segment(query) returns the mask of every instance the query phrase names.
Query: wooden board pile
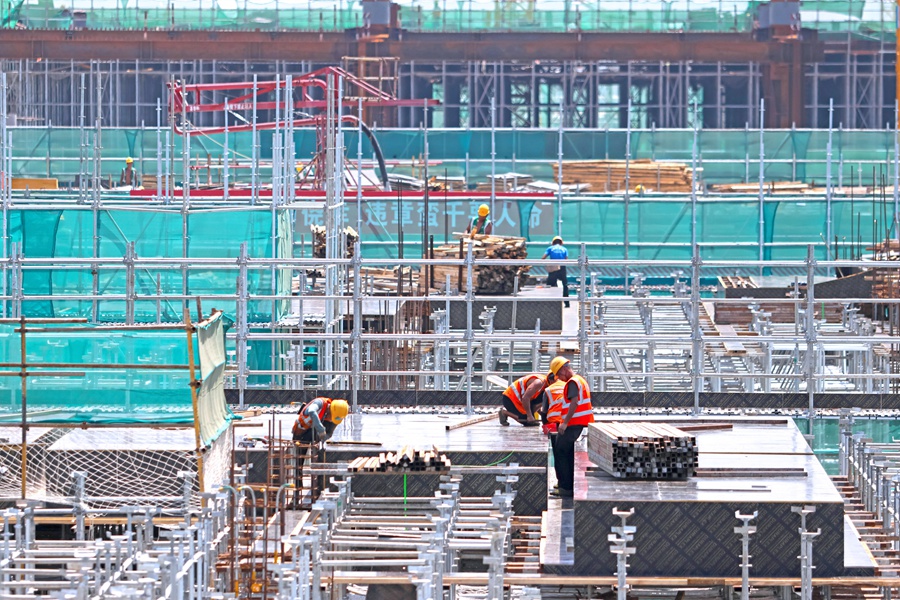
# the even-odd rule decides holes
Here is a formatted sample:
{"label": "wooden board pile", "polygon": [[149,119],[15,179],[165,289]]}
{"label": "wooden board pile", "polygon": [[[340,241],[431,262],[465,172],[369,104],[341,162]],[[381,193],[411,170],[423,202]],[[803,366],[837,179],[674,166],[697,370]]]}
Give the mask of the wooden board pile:
{"label": "wooden board pile", "polygon": [[[519,278],[520,290],[528,276],[529,266],[507,266],[491,265],[488,259],[499,259],[514,260],[527,258],[526,238],[490,235],[474,235],[473,254],[475,261],[473,269],[473,283],[476,293],[483,294],[505,295],[513,292],[516,278]],[[450,275],[451,286],[461,291],[466,291],[467,275],[465,267],[453,266],[433,266],[433,279],[431,267],[423,267],[420,273],[422,287],[426,288],[430,286],[441,289],[446,285],[446,275]],[[454,233],[456,237],[463,238],[462,243],[446,244],[434,248],[434,259],[451,258],[457,259],[466,257],[469,235],[462,233]]]}
{"label": "wooden board pile", "polygon": [[629,479],[686,479],[694,474],[698,464],[698,456],[696,438],[670,425],[658,423],[636,422],[600,422],[589,425],[587,443],[589,459],[613,477]]}
{"label": "wooden board pile", "polygon": [[399,452],[381,453],[377,456],[368,457],[362,456],[355,459],[349,464],[348,470],[353,473],[368,472],[448,472],[452,464],[447,456],[441,453],[434,447],[430,450],[424,451],[416,450],[409,446],[404,446]]}
{"label": "wooden board pile", "polygon": [[[693,180],[692,171],[688,165],[682,163],[653,161],[649,159],[631,160],[628,166],[628,188],[633,191],[642,187],[645,191],[690,193]],[[621,191],[626,188],[626,160],[587,160],[585,161],[567,161],[563,163],[563,184],[590,184],[592,192],[610,192]],[[553,162],[554,181],[558,181],[558,164]]]}
{"label": "wooden board pile", "polygon": [[[810,185],[802,182],[784,181],[766,181],[763,187],[765,194],[794,194],[803,193],[811,189]],[[710,192],[719,193],[756,194],[759,192],[759,182],[752,183],[731,183],[710,185]]]}
{"label": "wooden board pile", "polygon": [[[765,298],[744,298],[744,302],[732,303],[714,302],[714,321],[718,325],[747,326],[753,321],[753,312],[749,306],[755,305],[759,311],[766,313],[766,318],[773,323],[794,323],[797,315],[794,303],[774,302],[766,302]],[[842,316],[842,304],[838,301],[830,300],[826,302],[814,302],[816,318],[829,323],[841,322]],[[800,298],[799,303],[799,310],[806,310],[806,298]]]}
{"label": "wooden board pile", "polygon": [[[326,230],[324,226],[312,225],[310,226],[313,237],[313,256],[316,258],[326,258]],[[349,227],[345,228],[346,245],[345,258],[349,258],[353,257],[355,244],[359,240],[359,236],[355,229]]]}

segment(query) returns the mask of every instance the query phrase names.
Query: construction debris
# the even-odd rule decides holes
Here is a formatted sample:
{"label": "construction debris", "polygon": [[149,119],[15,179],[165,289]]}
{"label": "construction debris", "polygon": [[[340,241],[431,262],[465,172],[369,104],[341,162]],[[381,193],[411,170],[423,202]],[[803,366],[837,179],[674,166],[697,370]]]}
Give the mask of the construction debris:
{"label": "construction debris", "polygon": [[353,473],[362,472],[387,472],[391,473],[400,472],[448,472],[451,466],[451,462],[446,455],[442,454],[435,448],[425,451],[414,450],[411,446],[406,445],[399,452],[385,453],[370,457],[364,456],[358,457],[349,464],[348,470]]}
{"label": "construction debris", "polygon": [[589,425],[587,443],[589,459],[613,477],[631,479],[685,479],[695,474],[698,462],[696,438],[670,425],[659,423],[602,422]]}
{"label": "construction debris", "polygon": [[[613,192],[627,189],[661,192],[690,192],[693,181],[692,171],[685,163],[659,162],[648,159],[631,160],[626,167],[626,160],[603,160],[567,161],[563,163],[563,184],[589,184],[593,192]],[[553,163],[554,180],[559,176],[557,163]]]}
{"label": "construction debris", "polygon": [[[472,237],[464,233],[454,233],[461,241],[457,244],[446,244],[434,248],[434,258],[465,258],[467,254],[467,240],[472,240],[475,263],[473,267],[473,284],[476,293],[485,294],[507,295],[514,291],[516,278],[519,278],[519,288],[523,286],[528,277],[529,266],[501,266],[486,264],[482,259],[527,259],[526,238],[488,235],[476,235]],[[452,286],[461,291],[467,291],[467,275],[465,267],[457,266],[435,266],[423,268],[420,273],[422,287],[442,288],[444,284],[449,273]]]}

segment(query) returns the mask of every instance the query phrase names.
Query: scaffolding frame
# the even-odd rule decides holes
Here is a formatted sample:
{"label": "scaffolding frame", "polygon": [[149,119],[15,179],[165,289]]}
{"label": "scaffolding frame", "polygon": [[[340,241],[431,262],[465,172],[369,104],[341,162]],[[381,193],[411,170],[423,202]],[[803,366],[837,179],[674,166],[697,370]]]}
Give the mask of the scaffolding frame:
{"label": "scaffolding frame", "polygon": [[[627,99],[633,99],[633,118],[644,128],[690,127],[694,101],[699,102],[702,125],[711,128],[758,127],[758,103],[763,94],[763,64],[733,61],[545,60],[526,63],[507,61],[412,60],[395,65],[398,100],[425,98],[440,100],[442,105],[425,113],[419,105],[379,109],[382,126],[418,127],[420,123],[450,127],[491,127],[491,98],[496,99],[497,127],[552,128],[560,123],[573,128],[625,128]],[[49,59],[6,59],[0,65],[1,70],[12,74],[8,97],[15,124],[42,127],[79,125],[82,79],[86,81],[87,122],[92,123],[99,116],[106,127],[142,127],[157,122],[157,101],[172,78],[194,84],[228,84],[287,73],[308,73],[330,65],[311,61],[147,60],[88,61],[86,72],[81,61]],[[826,60],[803,64],[804,109],[806,124],[814,128],[825,127],[830,100],[835,101],[836,123],[847,129],[877,129],[894,120],[892,108],[883,91],[893,89],[895,51],[893,40],[877,39],[874,50],[857,51],[853,39],[847,39],[826,54]],[[198,127],[224,127],[224,113],[194,114],[193,124]],[[209,102],[223,102],[227,94],[209,91]],[[274,121],[274,114],[260,114],[260,121]]]}

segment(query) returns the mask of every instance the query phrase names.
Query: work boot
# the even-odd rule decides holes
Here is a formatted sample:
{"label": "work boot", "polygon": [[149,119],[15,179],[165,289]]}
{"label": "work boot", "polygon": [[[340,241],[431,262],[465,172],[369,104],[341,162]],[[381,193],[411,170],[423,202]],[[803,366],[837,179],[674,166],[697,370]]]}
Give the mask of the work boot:
{"label": "work boot", "polygon": [[509,426],[509,421],[507,416],[505,412],[501,409],[499,411],[499,421],[502,426]]}

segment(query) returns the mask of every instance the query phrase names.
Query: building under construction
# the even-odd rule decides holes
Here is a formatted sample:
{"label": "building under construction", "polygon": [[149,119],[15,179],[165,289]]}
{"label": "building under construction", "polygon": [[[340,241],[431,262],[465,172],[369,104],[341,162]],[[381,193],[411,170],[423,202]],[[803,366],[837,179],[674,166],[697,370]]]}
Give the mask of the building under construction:
{"label": "building under construction", "polygon": [[[3,5],[0,33],[0,363],[0,600],[38,597],[175,599],[635,599],[656,598],[889,599],[900,594],[900,205],[895,3],[882,1],[726,2],[707,0],[340,2],[57,3],[16,0]],[[566,373],[585,391],[554,433],[552,388],[538,428],[498,414],[508,388],[530,374]],[[570,422],[585,429],[569,459],[559,450]],[[332,427],[330,439],[300,436],[322,420]],[[339,398],[350,408],[344,418],[328,402]]]}

